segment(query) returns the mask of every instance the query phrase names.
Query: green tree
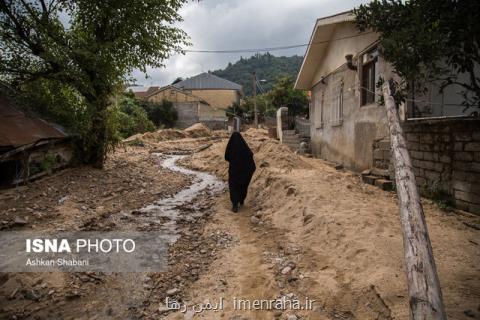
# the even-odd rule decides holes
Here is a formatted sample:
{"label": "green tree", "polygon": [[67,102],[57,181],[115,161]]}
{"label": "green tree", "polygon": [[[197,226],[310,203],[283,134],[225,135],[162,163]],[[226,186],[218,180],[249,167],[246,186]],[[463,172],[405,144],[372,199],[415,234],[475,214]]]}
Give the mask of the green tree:
{"label": "green tree", "polygon": [[119,100],[117,106],[112,108],[110,125],[111,124],[114,135],[120,139],[124,139],[132,135],[149,131],[153,131],[155,127],[154,123],[149,118],[147,113],[139,104],[133,95],[134,94],[123,94]]}
{"label": "green tree", "polygon": [[308,99],[305,91],[301,90],[294,89],[294,78],[290,76],[278,78],[272,90],[268,94],[272,103],[275,108],[275,110],[281,107],[288,107],[289,114],[294,115],[299,115],[308,114]]}
{"label": "green tree", "polygon": [[146,101],[139,101],[140,106],[145,110],[147,114],[149,119],[158,127],[165,127],[170,128],[174,126],[178,118],[177,112],[174,108],[173,103],[167,100],[163,100],[161,103]]}
{"label": "green tree", "polygon": [[[110,129],[111,98],[117,86],[136,68],[146,72],[146,66],[161,67],[163,61],[174,52],[181,51],[181,46],[187,44],[185,33],[172,24],[182,19],[177,12],[186,0],[49,0],[0,0],[0,80],[5,81],[30,96],[29,88],[35,83],[38,88],[46,88],[48,93],[57,100],[68,97],[64,104],[74,103],[70,108],[80,115],[83,122],[78,133],[78,145],[83,161],[98,167],[102,167],[108,150],[114,146],[116,141],[115,130]],[[53,114],[62,113],[54,110]]]}
{"label": "green tree", "polygon": [[[380,34],[379,40],[385,59],[393,65],[395,71],[402,79],[397,88],[403,97],[413,90],[425,90],[424,84],[434,81],[441,81],[441,90],[450,85],[455,84],[463,87],[464,106],[479,106],[480,98],[480,52],[479,48],[480,30],[480,0],[413,0],[409,1],[391,0],[376,0],[367,4],[359,6],[354,12],[358,29],[362,31],[370,29]],[[459,74],[468,75],[460,78]]]}

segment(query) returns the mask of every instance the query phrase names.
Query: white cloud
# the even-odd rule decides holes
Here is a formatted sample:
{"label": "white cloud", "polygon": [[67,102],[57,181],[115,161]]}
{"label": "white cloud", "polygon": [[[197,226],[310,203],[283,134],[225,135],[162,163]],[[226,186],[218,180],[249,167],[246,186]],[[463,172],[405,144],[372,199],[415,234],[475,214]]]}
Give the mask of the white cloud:
{"label": "white cloud", "polygon": [[[189,36],[193,46],[189,49],[204,50],[221,50],[270,47],[308,43],[313,26],[317,18],[349,10],[361,3],[368,2],[363,0],[239,0],[204,0],[199,2],[193,1],[186,4],[180,11],[184,21],[178,24]],[[145,80],[145,75],[140,72],[135,72],[133,76],[137,79],[138,83],[148,85],[156,84],[163,85],[168,84],[178,77],[188,77],[205,71],[223,68],[230,62],[236,62],[241,56],[248,57],[252,53],[234,54],[206,53],[188,53],[184,55],[176,55],[165,61],[165,68],[156,69],[148,68],[147,72],[150,78]],[[272,51],[274,55],[304,55],[305,47],[280,51]]]}

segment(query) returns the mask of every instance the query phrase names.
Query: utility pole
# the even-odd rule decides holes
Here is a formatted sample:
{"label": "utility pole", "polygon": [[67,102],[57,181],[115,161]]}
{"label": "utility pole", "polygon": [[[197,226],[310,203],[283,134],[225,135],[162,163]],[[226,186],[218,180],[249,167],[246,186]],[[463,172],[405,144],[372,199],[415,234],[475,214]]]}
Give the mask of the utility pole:
{"label": "utility pole", "polygon": [[407,149],[402,127],[400,125],[395,103],[390,91],[389,83],[385,82],[383,86],[383,96],[385,101],[395,173],[395,181],[398,198],[403,235],[404,251],[411,315],[411,319],[416,320],[432,319],[447,320],[443,304],[442,295],[423,209],[412,166],[411,158]]}
{"label": "utility pole", "polygon": [[257,107],[256,90],[256,71],[252,72],[252,80],[254,99],[254,124],[255,128],[258,128],[258,118]]}

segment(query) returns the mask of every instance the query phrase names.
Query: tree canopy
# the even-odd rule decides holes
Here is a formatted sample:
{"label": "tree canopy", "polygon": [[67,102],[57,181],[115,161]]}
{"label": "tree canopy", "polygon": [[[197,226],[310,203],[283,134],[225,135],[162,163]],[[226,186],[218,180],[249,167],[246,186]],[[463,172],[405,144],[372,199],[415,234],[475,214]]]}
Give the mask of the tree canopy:
{"label": "tree canopy", "polygon": [[281,107],[288,107],[289,113],[293,115],[301,115],[308,114],[308,99],[305,91],[303,90],[294,89],[294,85],[295,79],[289,76],[279,78],[272,89],[269,93],[272,103],[277,109]]}
{"label": "tree canopy", "polygon": [[[257,102],[257,111],[261,119],[264,116],[275,116],[277,110],[281,107],[287,107],[291,115],[308,115],[308,104],[309,102],[305,91],[294,89],[294,78],[291,76],[284,76],[276,79],[271,90],[265,93],[256,96]],[[254,116],[254,98],[251,96],[247,96],[240,105],[236,104],[233,105],[228,108],[227,112],[229,116],[236,115],[249,120],[252,120]]]}
{"label": "tree canopy", "polygon": [[[146,66],[161,67],[163,61],[174,52],[180,52],[183,45],[188,44],[186,34],[172,24],[182,19],[177,12],[187,0],[0,0],[0,81],[6,82],[27,95],[31,95],[32,88],[45,90],[47,96],[69,105],[70,110],[82,118],[81,128],[77,123],[75,128],[78,139],[78,146],[84,162],[101,167],[109,147],[114,146],[115,140],[108,126],[109,108],[113,94],[118,87],[135,68],[146,72]],[[55,108],[59,105],[51,105],[47,108]]]}
{"label": "tree canopy", "polygon": [[442,90],[449,85],[459,85],[463,90],[464,101],[465,106],[478,106],[480,101],[480,53],[479,49],[480,29],[480,0],[413,0],[409,1],[393,0],[376,0],[367,4],[359,6],[354,12],[359,30],[372,29],[380,34],[379,40],[385,59],[392,64],[396,73],[405,81],[398,86],[405,92],[413,90],[421,90],[425,88],[414,88],[411,84],[418,83],[422,84],[435,81],[440,81]]}

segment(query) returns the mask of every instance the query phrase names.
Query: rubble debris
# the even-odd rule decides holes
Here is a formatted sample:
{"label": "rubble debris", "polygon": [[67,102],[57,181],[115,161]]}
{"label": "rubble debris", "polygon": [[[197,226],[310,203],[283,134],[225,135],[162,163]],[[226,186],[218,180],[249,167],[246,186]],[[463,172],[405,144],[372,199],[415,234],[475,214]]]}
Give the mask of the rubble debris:
{"label": "rubble debris", "polygon": [[14,220],[14,224],[18,226],[23,226],[27,225],[28,222],[26,218],[20,217],[16,217]]}

